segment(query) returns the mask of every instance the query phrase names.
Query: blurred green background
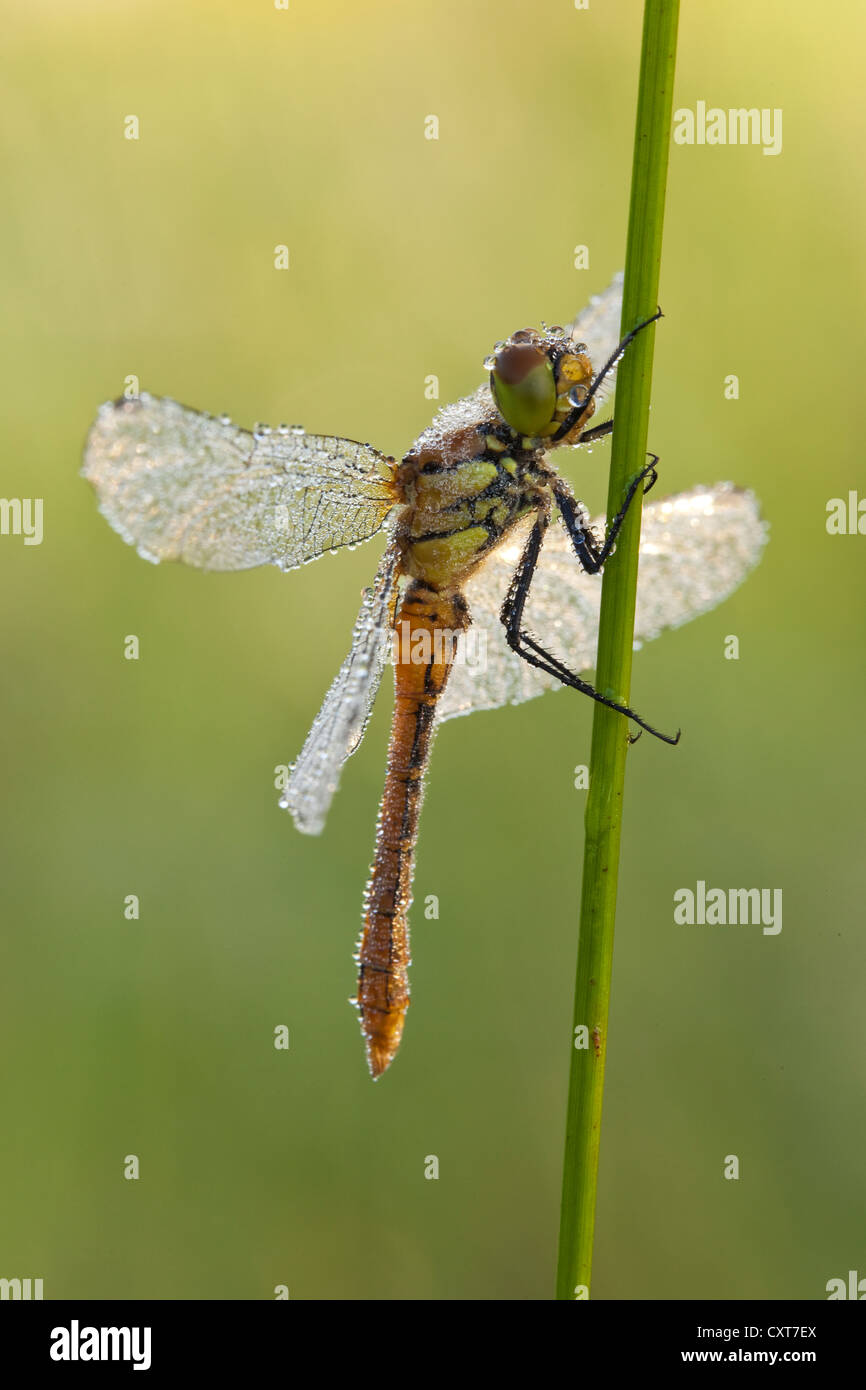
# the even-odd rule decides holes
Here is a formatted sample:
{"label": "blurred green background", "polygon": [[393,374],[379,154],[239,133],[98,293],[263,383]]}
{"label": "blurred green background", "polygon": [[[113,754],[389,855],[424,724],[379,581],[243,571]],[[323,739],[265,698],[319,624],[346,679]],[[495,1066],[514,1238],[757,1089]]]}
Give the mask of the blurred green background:
{"label": "blurred green background", "polygon": [[[210,410],[370,440],[398,456],[430,419],[424,377],[439,376],[442,403],[475,387],[492,342],[527,322],[566,320],[623,264],[641,10],[636,0],[575,9],[569,0],[405,3],[131,3],[36,2],[5,14],[0,98],[4,210],[1,229],[3,495],[45,498],[44,544],[2,537],[4,817],[0,1276],[43,1277],[46,1297],[270,1298],[280,1283],[296,1298],[537,1299],[553,1290],[585,795],[573,789],[573,767],[588,760],[591,702],[564,694],[447,725],[437,742],[422,826],[414,915],[413,1003],[399,1060],[373,1087],[348,996],[383,766],[391,695],[385,692],[320,839],[301,838],[276,806],[272,767],[294,756],[341,658],[380,543],[283,577],[274,570],[220,576],[145,564],[109,530],[77,468],[94,409],[136,373],[143,388]],[[633,701],[648,718],[686,731],[677,751],[644,738],[630,757],[593,1296],[603,1298],[823,1297],[826,1280],[866,1266],[862,1164],[864,1145],[864,562],[864,537],[826,535],[826,500],[866,486],[862,461],[863,9],[851,0],[818,27],[812,3],[685,3],[675,103],[783,108],[784,152],[772,159],[755,148],[672,148],[651,441],[664,467],[659,493],[731,477],[760,495],[773,535],[761,567],[722,609],[648,647],[635,662]],[[703,878],[712,885],[783,888],[784,929],[674,927],[672,893]],[[564,466],[594,509],[606,496],[606,448]],[[273,270],[275,244],[290,246],[290,272]],[[141,660],[123,660],[125,634],[140,636]],[[141,895],[141,920],[123,919],[128,893]],[[291,1050],[274,1051],[273,1028],[290,1027]],[[423,897],[439,895],[440,920],[424,920]],[[122,1178],[128,1153],[141,1159],[140,1181]],[[740,376],[740,400],[723,398],[726,374]],[[721,655],[729,633],[740,636],[740,661]],[[573,269],[575,244],[589,246],[589,270]],[[721,1176],[730,1153],[740,1156],[740,1181]],[[439,116],[440,140],[424,139],[426,115]],[[128,114],[141,120],[137,143],[122,135]]]}

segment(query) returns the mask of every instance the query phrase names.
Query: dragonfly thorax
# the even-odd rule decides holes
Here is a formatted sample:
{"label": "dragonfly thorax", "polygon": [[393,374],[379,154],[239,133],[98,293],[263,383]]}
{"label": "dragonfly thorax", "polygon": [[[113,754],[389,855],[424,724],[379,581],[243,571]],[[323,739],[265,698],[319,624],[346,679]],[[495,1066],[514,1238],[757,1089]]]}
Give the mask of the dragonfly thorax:
{"label": "dragonfly thorax", "polygon": [[517,437],[512,430],[493,419],[448,440],[447,447],[424,446],[421,442],[404,458],[397,475],[398,488],[405,504],[397,533],[404,550],[405,572],[437,591],[455,590],[522,517],[538,509],[542,494],[548,490],[551,471],[544,459],[544,450],[538,440]]}

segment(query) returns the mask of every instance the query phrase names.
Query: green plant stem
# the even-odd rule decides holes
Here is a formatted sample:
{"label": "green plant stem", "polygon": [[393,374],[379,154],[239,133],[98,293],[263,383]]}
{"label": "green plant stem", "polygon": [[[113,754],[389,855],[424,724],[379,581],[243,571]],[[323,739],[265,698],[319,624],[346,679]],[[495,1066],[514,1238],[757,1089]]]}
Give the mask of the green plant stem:
{"label": "green plant stem", "polygon": [[[568,1101],[557,1288],[557,1299],[587,1297],[590,1288],[614,929],[628,727],[626,718],[596,703],[593,724],[589,787],[585,819],[585,843],[574,1025],[589,1029],[589,1047],[572,1046]],[[670,137],[679,0],[647,0],[645,5],[622,316],[622,334],[652,315],[657,307],[666,180]],[[622,527],[615,552],[605,569],[602,593],[596,687],[621,703],[629,704],[641,512],[640,498],[636,498]],[[638,334],[619,366],[607,514],[612,517],[619,509],[629,481],[645,466],[655,326]]]}

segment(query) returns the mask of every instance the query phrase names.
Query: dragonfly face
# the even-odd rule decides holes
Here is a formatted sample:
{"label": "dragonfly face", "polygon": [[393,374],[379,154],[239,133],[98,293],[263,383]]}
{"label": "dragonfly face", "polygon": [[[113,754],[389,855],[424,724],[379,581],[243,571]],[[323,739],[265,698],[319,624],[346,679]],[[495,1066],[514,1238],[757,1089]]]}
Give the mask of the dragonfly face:
{"label": "dragonfly face", "polygon": [[575,416],[575,410],[586,398],[593,378],[593,369],[584,344],[577,343],[561,329],[554,328],[542,333],[532,329],[518,330],[488,358],[491,394],[504,421],[520,436],[561,443],[575,443],[596,408],[591,398],[584,412],[577,414],[569,428],[569,418]]}
{"label": "dragonfly face", "polygon": [[[436,728],[449,717],[518,702],[567,684],[642,722],[634,712],[603,697],[576,673],[594,665],[602,565],[611,551],[619,524],[644,475],[633,482],[604,540],[548,457],[561,444],[591,441],[610,428],[588,424],[602,396],[599,364],[606,363],[610,387],[621,307],[621,276],[566,329],[519,330],[486,361],[491,382],[440,413],[399,464],[365,444],[293,430],[247,432],[229,422],[147,395],[102,406],[88,438],[83,469],[110,524],[148,560],[177,559],[204,569],[229,570],[271,564],[285,570],[385,530],[387,546],[356,622],[351,648],[292,768],[281,801],[304,833],[320,833],[345,761],[360,744],[388,655],[394,653],[395,705],[373,866],[364,901],[357,1000],[370,1070],[375,1078],[389,1066],[399,1045],[408,1004],[409,904],[425,770]],[[758,559],[767,536],[752,494],[722,483],[644,506],[635,637],[642,642],[716,605],[739,584]],[[482,662],[464,660],[473,628],[485,637]],[[551,632],[555,654],[532,634]]]}

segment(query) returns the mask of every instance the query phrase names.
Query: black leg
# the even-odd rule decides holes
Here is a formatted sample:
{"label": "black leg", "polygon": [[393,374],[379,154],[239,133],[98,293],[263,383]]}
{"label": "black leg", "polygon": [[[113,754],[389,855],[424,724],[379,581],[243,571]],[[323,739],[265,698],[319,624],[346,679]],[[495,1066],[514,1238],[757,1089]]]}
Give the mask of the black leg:
{"label": "black leg", "polygon": [[581,445],[595,441],[612,433],[614,425],[614,420],[612,418],[604,422],[583,432],[579,441]]}
{"label": "black leg", "polygon": [[666,735],[643,720],[634,710],[603,695],[590,683],[581,679],[569,671],[524,632],[518,635],[530,650],[523,650],[521,646],[509,643],[524,659],[558,679],[567,686],[585,694],[598,703],[631,719],[643,729],[665,743],[676,745],[682,736],[680,730],[673,736]]}
{"label": "black leg", "polygon": [[561,483],[554,483],[554,494],[574,549],[584,569],[591,574],[598,573],[611,553],[628,510],[643,480],[648,478],[643,494],[648,493],[657,480],[658,455],[650,455],[650,462],[633,480],[628,489],[622,506],[609,526],[607,535],[600,548],[585,521],[585,512]]}
{"label": "black leg", "polygon": [[511,646],[510,633],[519,631],[522,621],[526,600],[537,563],[548,522],[547,516],[539,515],[534,523],[515,571],[500,613],[500,620],[506,628],[506,636]]}
{"label": "black leg", "polygon": [[[647,482],[643,492],[644,497],[653,489],[658,480],[657,466],[659,462],[659,456],[654,454],[649,454],[651,465],[649,472],[649,481]],[[644,468],[642,476],[646,475],[648,470]]]}
{"label": "black leg", "polygon": [[580,679],[561,662],[537,643],[522,627],[523,614],[533,575],[537,565],[548,520],[546,516],[539,516],[532,528],[500,614],[509,647],[529,664],[560,681],[564,685],[585,694],[597,702],[631,719],[643,729],[666,743],[675,744],[679,741],[680,731],[674,736],[668,736],[658,731],[644,721],[629,707],[605,697],[588,682]]}
{"label": "black leg", "polygon": [[554,444],[571,431],[602,384],[607,375],[617,363],[630,342],[643,330],[662,316],[660,307],[655,314],[639,324],[622,339],[601,370],[595,377],[585,398],[569,414],[550,441]]}

